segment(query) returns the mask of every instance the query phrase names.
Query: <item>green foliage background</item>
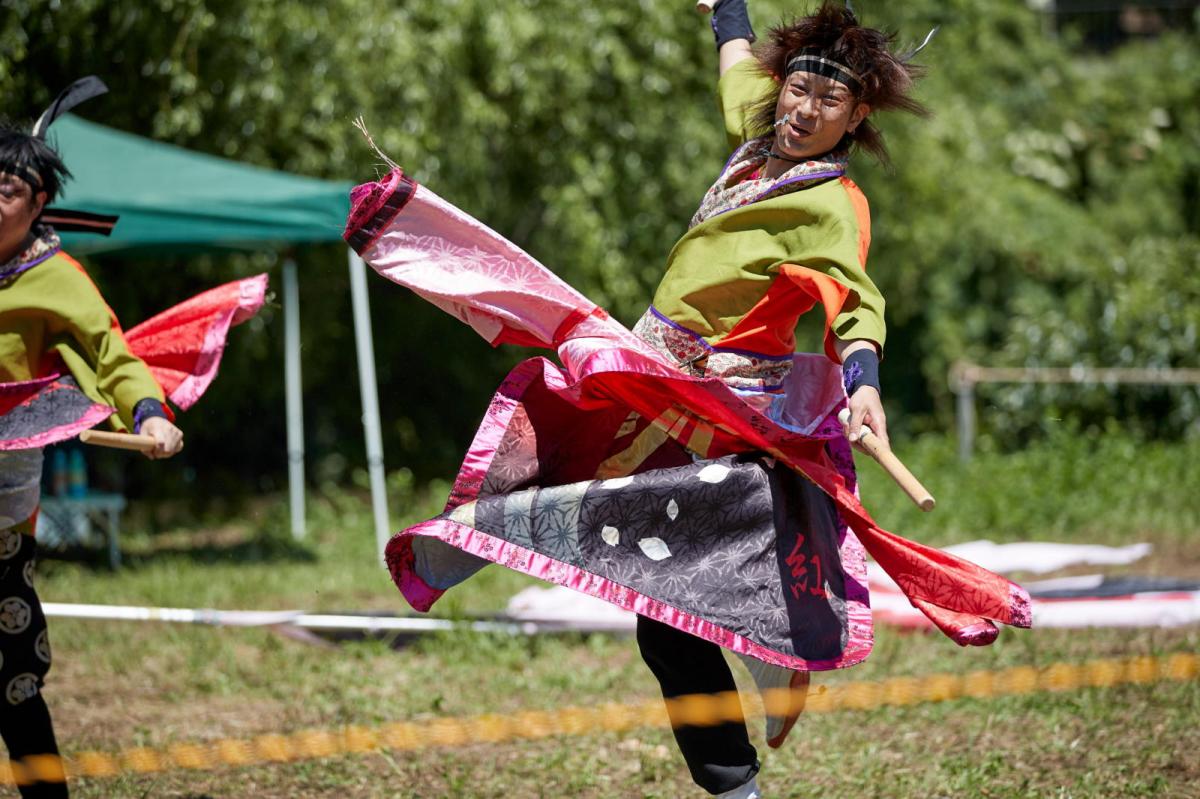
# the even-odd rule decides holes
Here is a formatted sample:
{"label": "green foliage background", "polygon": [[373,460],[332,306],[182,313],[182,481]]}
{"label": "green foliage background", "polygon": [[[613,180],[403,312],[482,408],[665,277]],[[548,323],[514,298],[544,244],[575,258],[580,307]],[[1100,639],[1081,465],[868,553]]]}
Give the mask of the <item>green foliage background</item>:
{"label": "green foliage background", "polygon": [[[350,122],[361,113],[382,149],[425,184],[514,240],[628,323],[640,314],[659,277],[666,254],[726,156],[713,95],[716,68],[710,32],[688,2],[519,0],[499,4],[482,0],[0,0],[0,111],[32,118],[60,87],[82,74],[99,73],[114,92],[80,110],[92,120],[210,153],[315,176],[368,180],[381,168]],[[919,91],[933,119],[882,118],[895,170],[860,159],[851,169],[873,203],[874,237],[870,268],[889,300],[890,342],[883,378],[893,425],[906,432],[948,427],[952,405],[946,370],[958,358],[990,365],[1194,366],[1200,314],[1200,51],[1195,33],[1177,32],[1103,55],[1087,53],[1020,0],[863,0],[855,5],[866,22],[896,30],[907,44],[938,24],[942,31],[920,59],[930,70]],[[411,466],[420,477],[451,473],[497,380],[525,352],[493,352],[460,324],[382,280],[371,280],[387,464]],[[181,475],[201,482],[205,498],[276,488],[285,470],[280,317],[269,311],[253,328],[235,331],[219,382],[183,423],[190,435]],[[344,251],[320,247],[300,253],[308,448],[316,481],[341,481],[363,460]],[[1200,399],[1194,389],[1071,388],[984,388],[981,422],[999,447],[1012,447],[1063,422],[1096,428],[1113,424],[1157,437],[1200,434]],[[101,259],[92,264],[115,309],[129,325],[209,284],[275,264],[275,256],[174,255],[149,260]],[[750,9],[759,29],[809,4],[756,0]],[[170,490],[140,466],[129,474],[127,488]]]}

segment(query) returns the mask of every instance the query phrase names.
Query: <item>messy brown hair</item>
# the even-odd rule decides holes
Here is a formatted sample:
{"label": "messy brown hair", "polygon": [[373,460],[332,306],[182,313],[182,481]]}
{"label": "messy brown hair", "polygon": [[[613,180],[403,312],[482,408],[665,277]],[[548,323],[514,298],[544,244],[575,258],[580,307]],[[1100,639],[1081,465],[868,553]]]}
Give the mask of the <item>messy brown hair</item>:
{"label": "messy brown hair", "polygon": [[[928,109],[910,96],[915,80],[922,75],[922,70],[891,51],[896,35],[860,25],[854,13],[840,3],[825,0],[816,12],[787,24],[772,28],[759,46],[754,49],[760,69],[781,83],[785,80],[787,63],[800,49],[814,50],[824,57],[844,65],[859,76],[861,89],[855,93],[855,101],[869,105],[872,111],[900,110],[928,117]],[[881,131],[867,117],[853,132],[847,133],[835,150],[863,149],[885,165],[890,162]],[[778,92],[754,105],[753,127],[767,133],[773,128]]]}

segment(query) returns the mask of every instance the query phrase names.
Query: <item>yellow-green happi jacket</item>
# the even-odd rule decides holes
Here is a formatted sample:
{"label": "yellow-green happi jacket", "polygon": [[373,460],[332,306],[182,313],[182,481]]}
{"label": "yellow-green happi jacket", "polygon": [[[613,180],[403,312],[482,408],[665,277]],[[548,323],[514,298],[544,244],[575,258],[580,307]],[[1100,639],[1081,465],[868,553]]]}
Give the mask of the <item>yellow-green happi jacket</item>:
{"label": "yellow-green happi jacket", "polygon": [[117,319],[82,266],[59,250],[25,271],[0,283],[0,383],[26,381],[66,368],[89,398],[118,409],[111,422],[119,431],[133,428],[133,405],[145,398],[164,400],[163,392],[143,361],[131,353]]}
{"label": "yellow-green happi jacket", "polygon": [[754,136],[752,110],[764,97],[775,97],[780,84],[757,70],[755,59],[747,59],[726,72],[719,81],[719,97],[729,141],[736,151],[702,203],[689,231],[674,245],[652,305],[636,326],[637,332],[661,350],[672,353],[681,363],[703,359],[709,362],[751,359],[751,369],[789,361],[795,348],[795,326],[800,315],[821,303],[826,315],[825,351],[834,359],[833,339],[867,339],[882,348],[885,342],[884,299],[865,270],[870,240],[870,212],[861,190],[845,176],[846,155],[832,154],[797,166],[775,180],[757,178],[755,172],[765,161],[770,138]]}

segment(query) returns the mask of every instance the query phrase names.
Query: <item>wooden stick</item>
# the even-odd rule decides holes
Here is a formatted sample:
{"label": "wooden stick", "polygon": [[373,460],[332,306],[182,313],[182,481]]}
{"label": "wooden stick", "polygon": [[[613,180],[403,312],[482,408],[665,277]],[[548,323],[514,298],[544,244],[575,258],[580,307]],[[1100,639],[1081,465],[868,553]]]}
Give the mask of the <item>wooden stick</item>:
{"label": "wooden stick", "polygon": [[156,440],[151,436],[143,434],[132,434],[85,430],[79,434],[80,441],[93,445],[144,452],[152,452],[156,446]]}
{"label": "wooden stick", "polygon": [[[928,512],[934,509],[936,502],[930,493],[882,441],[864,424],[861,428],[859,443],[862,448],[877,461],[884,470],[922,511]],[[849,423],[850,413],[849,408],[843,408],[837,416],[843,424]]]}

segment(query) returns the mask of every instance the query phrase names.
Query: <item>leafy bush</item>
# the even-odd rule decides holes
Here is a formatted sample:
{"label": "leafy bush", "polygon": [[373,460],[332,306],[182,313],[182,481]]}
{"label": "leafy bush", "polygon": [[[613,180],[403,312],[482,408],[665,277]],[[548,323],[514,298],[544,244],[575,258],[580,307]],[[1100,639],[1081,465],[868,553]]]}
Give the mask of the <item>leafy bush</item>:
{"label": "leafy bush", "polygon": [[[370,180],[380,167],[349,122],[363,114],[382,149],[439,193],[516,241],[626,322],[639,316],[659,277],[666,255],[725,156],[713,98],[715,63],[710,33],[685,3],[444,0],[302,2],[298,0],[11,0],[0,24],[0,88],[9,114],[33,116],[58,88],[81,74],[100,73],[115,91],[82,112],[106,124],[251,163],[320,176]],[[903,42],[916,42],[936,23],[942,32],[918,58],[930,68],[919,95],[936,112],[932,120],[882,119],[896,165],[894,173],[861,159],[851,168],[874,205],[871,269],[888,298],[891,329],[884,379],[896,424],[915,430],[946,425],[952,406],[945,374],[959,358],[991,365],[1194,366],[1200,305],[1200,54],[1195,33],[1178,32],[1097,57],[1047,33],[1042,16],[1023,2],[921,0],[903,4],[859,3],[864,20],[901,31]],[[381,280],[371,287],[387,462],[411,467],[419,479],[452,471],[496,382],[523,352],[492,352],[460,324]],[[284,474],[280,324],[269,314],[256,332],[238,331],[214,390],[184,422],[193,432],[183,461],[212,493],[273,490]],[[308,448],[321,479],[345,480],[362,460],[344,255],[334,247],[300,253]],[[1110,418],[1151,437],[1200,433],[1195,389],[986,388],[981,420],[999,444],[1012,449],[1064,416],[1101,431]],[[172,255],[151,265],[121,258],[92,264],[117,310],[131,323],[217,280],[273,264],[270,257]],[[806,3],[757,0],[751,8],[759,29]],[[138,466],[127,479],[134,494],[160,479]],[[227,441],[237,440],[240,457],[229,458]]]}

